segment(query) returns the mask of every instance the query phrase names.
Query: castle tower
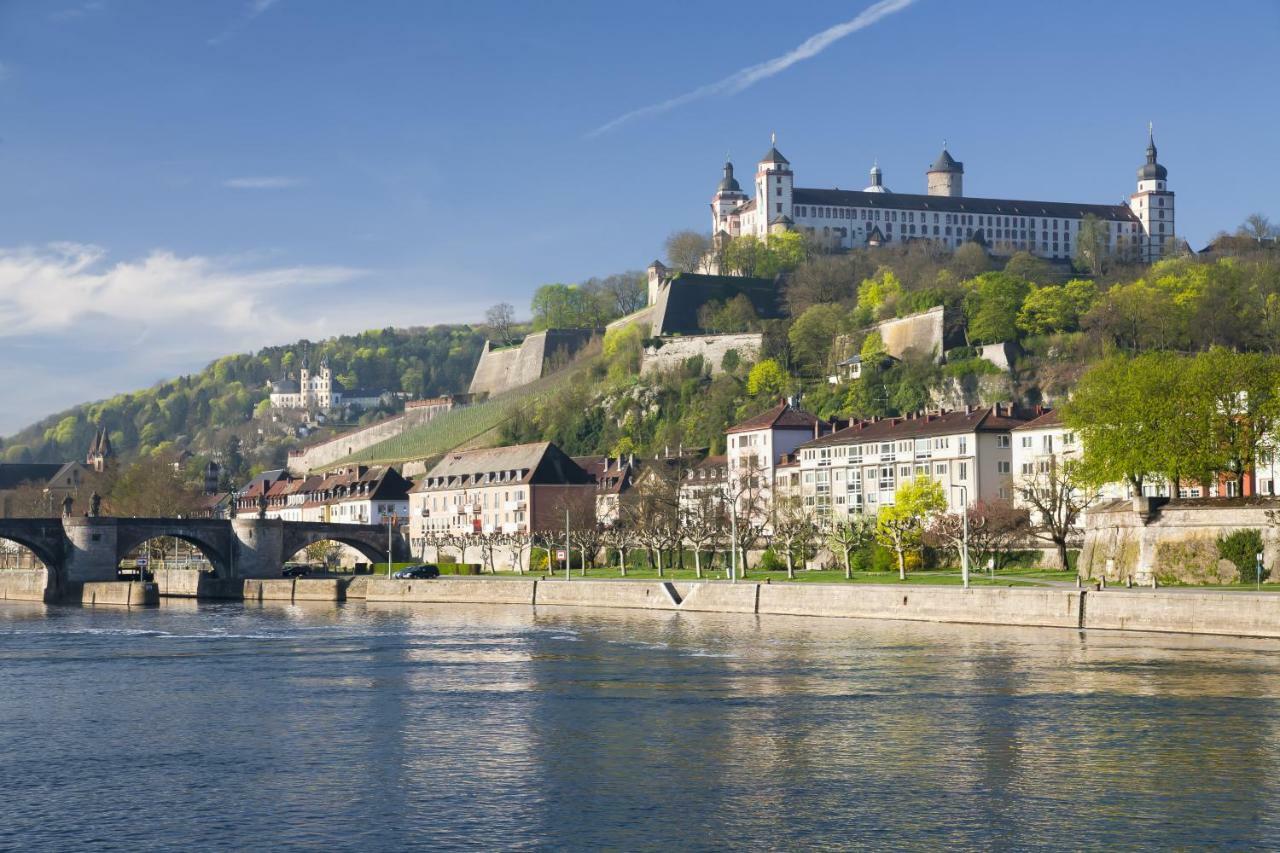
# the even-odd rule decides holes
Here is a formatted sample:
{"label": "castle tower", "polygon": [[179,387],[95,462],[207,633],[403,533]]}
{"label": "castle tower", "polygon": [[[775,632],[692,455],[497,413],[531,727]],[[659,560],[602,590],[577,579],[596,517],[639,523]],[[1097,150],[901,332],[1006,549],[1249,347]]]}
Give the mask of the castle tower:
{"label": "castle tower", "polygon": [[331,408],[334,404],[332,372],[328,362],[325,358],[321,363],[320,375],[317,384],[316,400],[318,405],[326,409]]}
{"label": "castle tower", "polygon": [[114,451],[112,447],[107,429],[100,422],[86,457],[85,464],[96,472],[101,473],[109,466],[114,459]]}
{"label": "castle tower", "polygon": [[305,354],[304,356],[299,374],[299,393],[300,397],[299,402],[302,408],[309,408],[311,404],[311,396],[309,360]]}
{"label": "castle tower", "polygon": [[789,162],[776,148],[776,134],[771,139],[771,148],[758,164],[755,182],[758,221],[757,236],[762,236],[769,232],[776,221],[781,224],[784,219],[788,225],[792,219],[793,174]]}
{"label": "castle tower", "polygon": [[963,163],[953,159],[947,150],[944,142],[942,153],[927,171],[927,195],[959,197],[963,195]]}
{"label": "castle tower", "polygon": [[873,164],[873,166],[870,171],[870,177],[871,181],[870,185],[866,187],[865,192],[884,193],[890,193],[889,189],[883,185],[883,176],[877,160]]}
{"label": "castle tower", "polygon": [[1137,171],[1137,191],[1129,198],[1129,207],[1140,221],[1143,231],[1138,253],[1139,259],[1149,263],[1161,259],[1168,242],[1175,234],[1174,193],[1168,190],[1166,168],[1157,162],[1157,151],[1153,136],[1153,130],[1149,125],[1149,140],[1146,152],[1146,162]]}
{"label": "castle tower", "polygon": [[732,162],[726,160],[723,169],[723,176],[713,197],[711,204],[713,216],[712,235],[729,231],[728,220],[728,214],[747,200],[747,196],[741,189],[739,182],[735,179]]}

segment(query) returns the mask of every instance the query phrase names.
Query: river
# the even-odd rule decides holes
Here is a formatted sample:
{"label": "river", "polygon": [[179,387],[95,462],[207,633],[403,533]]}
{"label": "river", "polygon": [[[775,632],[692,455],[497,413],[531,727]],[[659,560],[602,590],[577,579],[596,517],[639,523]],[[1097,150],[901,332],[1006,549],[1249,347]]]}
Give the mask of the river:
{"label": "river", "polygon": [[445,849],[1072,849],[1275,848],[1280,846],[1280,643],[1153,635],[704,614],[430,605],[249,606],[170,601],[160,608],[128,611],[0,603],[0,849],[94,850]]}

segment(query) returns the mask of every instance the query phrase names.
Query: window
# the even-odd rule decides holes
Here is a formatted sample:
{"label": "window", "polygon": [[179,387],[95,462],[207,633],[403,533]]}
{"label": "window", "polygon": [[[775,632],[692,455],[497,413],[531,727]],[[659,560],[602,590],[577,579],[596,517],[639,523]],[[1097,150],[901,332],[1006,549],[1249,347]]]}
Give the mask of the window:
{"label": "window", "polygon": [[999,461],[997,464],[997,472],[1000,474],[1011,474],[1011,463],[1006,461]]}
{"label": "window", "polygon": [[967,472],[967,462],[961,462],[958,466],[958,480],[968,480]]}
{"label": "window", "polygon": [[935,475],[940,476],[945,476],[947,472],[947,465],[944,463],[937,463],[934,467],[934,471]]}
{"label": "window", "polygon": [[959,455],[967,455],[967,436],[960,436],[958,439],[958,451]]}
{"label": "window", "polygon": [[1022,436],[1020,442],[1021,448],[1028,448],[1032,447],[1032,437],[1028,436]]}
{"label": "window", "polygon": [[997,435],[997,448],[1010,448],[1010,435]]}

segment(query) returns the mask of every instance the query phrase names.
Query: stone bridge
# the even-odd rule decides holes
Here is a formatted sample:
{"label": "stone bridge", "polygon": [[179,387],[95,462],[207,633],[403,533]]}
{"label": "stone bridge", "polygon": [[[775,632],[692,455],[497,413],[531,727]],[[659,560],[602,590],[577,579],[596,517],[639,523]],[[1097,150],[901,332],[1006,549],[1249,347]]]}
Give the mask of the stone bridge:
{"label": "stone bridge", "polygon": [[[328,540],[352,547],[371,562],[387,561],[388,529],[380,526],[288,521],[252,518],[220,519],[67,517],[0,519],[0,537],[27,547],[45,564],[48,580],[46,599],[59,598],[76,584],[116,580],[119,563],[139,546],[157,537],[175,537],[191,544],[206,557],[214,569],[215,578],[233,579],[279,578],[285,562],[311,543]],[[402,536],[395,534],[391,540],[392,558],[407,558],[408,548]]]}

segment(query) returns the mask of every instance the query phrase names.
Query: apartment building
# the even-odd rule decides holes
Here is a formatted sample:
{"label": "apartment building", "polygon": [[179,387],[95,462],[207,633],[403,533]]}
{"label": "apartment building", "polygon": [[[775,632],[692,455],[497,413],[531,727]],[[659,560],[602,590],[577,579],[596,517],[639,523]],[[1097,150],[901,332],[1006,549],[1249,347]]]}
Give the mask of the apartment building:
{"label": "apartment building", "polygon": [[811,508],[820,522],[839,520],[857,513],[876,513],[881,506],[892,505],[897,487],[921,474],[938,482],[947,498],[949,511],[958,511],[979,501],[1013,498],[1012,455],[1012,431],[1029,420],[1005,403],[992,407],[931,411],[899,417],[868,419],[799,446],[800,492],[805,506]]}
{"label": "apartment building", "polygon": [[777,466],[783,458],[807,442],[811,442],[831,430],[829,426],[813,415],[795,407],[788,401],[782,401],[767,411],[727,429],[727,493],[735,496],[741,512],[750,513],[757,523],[767,524]]}

